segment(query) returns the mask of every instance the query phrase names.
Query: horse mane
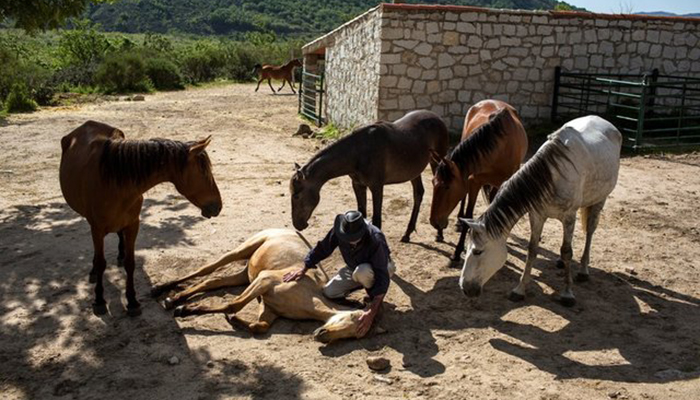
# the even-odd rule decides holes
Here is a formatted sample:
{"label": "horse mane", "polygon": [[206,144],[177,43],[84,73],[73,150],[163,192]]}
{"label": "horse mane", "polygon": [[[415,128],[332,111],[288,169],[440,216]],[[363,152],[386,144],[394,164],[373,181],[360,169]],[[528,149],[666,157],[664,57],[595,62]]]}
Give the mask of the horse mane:
{"label": "horse mane", "polygon": [[[485,157],[495,150],[499,140],[505,136],[506,132],[503,126],[505,119],[509,117],[510,113],[508,109],[504,108],[491,115],[488,122],[482,125],[471,135],[465,140],[460,142],[447,157],[459,167],[463,174],[473,171],[475,166]],[[436,173],[443,181],[447,182],[451,181],[454,177],[447,163],[441,162],[438,166]]]}
{"label": "horse mane", "polygon": [[[100,171],[103,179],[115,181],[119,183],[128,183],[139,184],[144,182],[157,172],[171,167],[178,173],[183,171],[186,166],[191,146],[197,142],[183,142],[164,139],[138,140],[115,140],[109,139],[105,141],[100,159]],[[211,163],[205,150],[198,157],[199,164],[203,172],[213,179],[211,172]]]}
{"label": "horse mane", "polygon": [[512,227],[525,213],[535,210],[541,210],[551,199],[555,192],[555,185],[552,167],[561,173],[561,162],[566,161],[574,165],[568,154],[568,149],[556,134],[551,136],[538,152],[507,181],[501,187],[492,203],[481,218],[486,228],[488,234],[492,237],[496,237],[507,234]]}

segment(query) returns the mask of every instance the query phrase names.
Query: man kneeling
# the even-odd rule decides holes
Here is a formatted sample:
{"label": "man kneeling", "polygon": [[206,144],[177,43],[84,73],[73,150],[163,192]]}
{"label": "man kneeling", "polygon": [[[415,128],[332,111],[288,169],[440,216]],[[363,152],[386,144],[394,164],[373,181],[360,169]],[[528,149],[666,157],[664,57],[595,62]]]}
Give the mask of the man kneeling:
{"label": "man kneeling", "polygon": [[284,276],[284,281],[287,282],[300,279],[309,268],[315,268],[317,264],[331,255],[337,246],[339,248],[343,259],[347,265],[339,270],[337,275],[330,279],[323,290],[325,296],[332,299],[338,299],[343,298],[356,289],[365,288],[370,299],[370,304],[368,308],[360,318],[360,322],[357,329],[358,337],[364,336],[369,330],[378,312],[389,287],[390,278],[396,269],[390,258],[390,252],[384,234],[376,227],[365,220],[359,211],[349,211],[344,214],[336,216],[334,226],[322,240],[306,255],[304,268],[289,273]]}

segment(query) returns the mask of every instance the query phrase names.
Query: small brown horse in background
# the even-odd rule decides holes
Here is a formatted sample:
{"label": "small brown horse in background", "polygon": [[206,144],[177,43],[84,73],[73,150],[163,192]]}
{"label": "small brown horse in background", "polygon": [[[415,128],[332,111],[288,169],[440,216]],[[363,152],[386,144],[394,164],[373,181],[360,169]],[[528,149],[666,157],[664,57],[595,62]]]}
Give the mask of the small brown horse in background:
{"label": "small brown horse in background", "polygon": [[[492,200],[501,184],[513,175],[519,168],[524,159],[528,146],[527,134],[514,108],[505,102],[494,100],[483,100],[470,108],[467,114],[460,144],[445,158],[438,159],[439,163],[433,182],[434,186],[430,220],[432,226],[438,230],[438,242],[442,239],[441,230],[447,226],[449,215],[460,201],[462,201],[458,217],[472,218],[478,193],[483,187],[488,199]],[[460,237],[453,256],[453,262],[459,262],[464,246],[466,228],[462,227]],[[465,212],[464,208],[465,198],[468,202]]]}
{"label": "small brown horse in background", "polygon": [[434,173],[437,166],[437,158],[431,159],[431,154],[442,157],[446,154],[449,140],[447,128],[439,116],[429,111],[419,110],[409,113],[393,123],[381,121],[358,129],[320,151],[303,167],[296,164],[296,171],[290,182],[293,224],[296,229],[303,230],[308,226],[308,221],[320,200],[320,189],[329,180],[341,176],[350,175],[359,211],[366,217],[367,205],[367,187],[372,193],[373,208],[372,223],[380,229],[384,185],[410,181],[413,187],[414,204],[407,230],[400,241],[409,242],[411,233],[415,230],[420,204],[424,193],[421,174],[429,162]]}
{"label": "small brown horse in background", "polygon": [[171,182],[181,194],[202,210],[202,215],[208,218],[219,215],[222,207],[221,197],[211,171],[211,165],[205,149],[209,144],[212,137],[199,141],[186,143],[161,139],[146,141],[127,141],[122,131],[102,123],[88,121],[61,139],[62,155],[60,169],[60,183],[63,196],[71,208],[86,218],[90,225],[94,249],[93,267],[90,273],[90,283],[96,283],[94,311],[98,316],[107,312],[106,303],[103,296],[103,275],[106,265],[104,254],[104,237],[109,233],[119,233],[119,251],[118,262],[122,262],[127,273],[126,294],[128,302],[127,312],[131,317],[141,314],[140,305],[136,298],[133,276],[135,266],[134,249],[140,221],[139,217],[143,201],[143,193],[162,182]]}
{"label": "small brown horse in background", "polygon": [[281,91],[285,84],[288,82],[292,92],[296,94],[293,83],[293,71],[295,67],[301,67],[303,62],[299,59],[294,59],[281,66],[265,65],[256,64],[252,73],[257,73],[259,78],[255,91],[257,92],[262,81],[266,79],[273,93],[277,93],[271,85],[271,79],[282,80],[283,84],[277,91]]}

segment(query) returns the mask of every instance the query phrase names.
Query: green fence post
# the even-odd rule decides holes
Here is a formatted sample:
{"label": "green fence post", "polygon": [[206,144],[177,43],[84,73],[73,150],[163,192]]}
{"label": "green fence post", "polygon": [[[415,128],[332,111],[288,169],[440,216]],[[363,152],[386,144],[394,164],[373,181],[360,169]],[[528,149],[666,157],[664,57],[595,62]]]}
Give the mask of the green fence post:
{"label": "green fence post", "polygon": [[553,95],[551,113],[550,119],[553,123],[557,115],[558,109],[558,97],[560,86],[561,70],[561,66],[557,66],[555,69],[555,75]]}
{"label": "green fence post", "polygon": [[319,128],[322,124],[323,116],[322,118],[323,113],[322,108],[323,110],[323,105],[324,83],[324,73],[321,73],[321,74],[319,82],[320,87],[319,88],[319,103],[317,119]]}
{"label": "green fence post", "polygon": [[639,105],[637,121],[637,129],[635,141],[634,149],[640,148],[642,144],[644,127],[644,120],[645,116],[647,95],[648,87],[648,81],[646,73],[642,79],[643,84],[641,93],[639,101]]}

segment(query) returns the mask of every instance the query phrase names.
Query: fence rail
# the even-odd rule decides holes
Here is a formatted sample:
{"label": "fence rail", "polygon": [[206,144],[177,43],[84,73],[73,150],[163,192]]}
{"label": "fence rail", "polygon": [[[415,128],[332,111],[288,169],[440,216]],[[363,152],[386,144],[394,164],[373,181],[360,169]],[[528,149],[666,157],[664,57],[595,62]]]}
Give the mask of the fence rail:
{"label": "fence rail", "polygon": [[564,72],[558,66],[555,70],[555,81],[551,117],[553,121],[588,114],[597,114],[605,117],[618,127],[623,135],[623,146],[636,150],[648,148],[662,148],[692,146],[700,145],[700,78],[665,75],[660,75],[658,70],[643,75],[623,74],[596,74]]}
{"label": "fence rail", "polygon": [[324,123],[323,115],[324,85],[324,77],[323,73],[319,74],[314,74],[303,70],[299,94],[299,100],[298,113],[316,122],[319,127]]}

